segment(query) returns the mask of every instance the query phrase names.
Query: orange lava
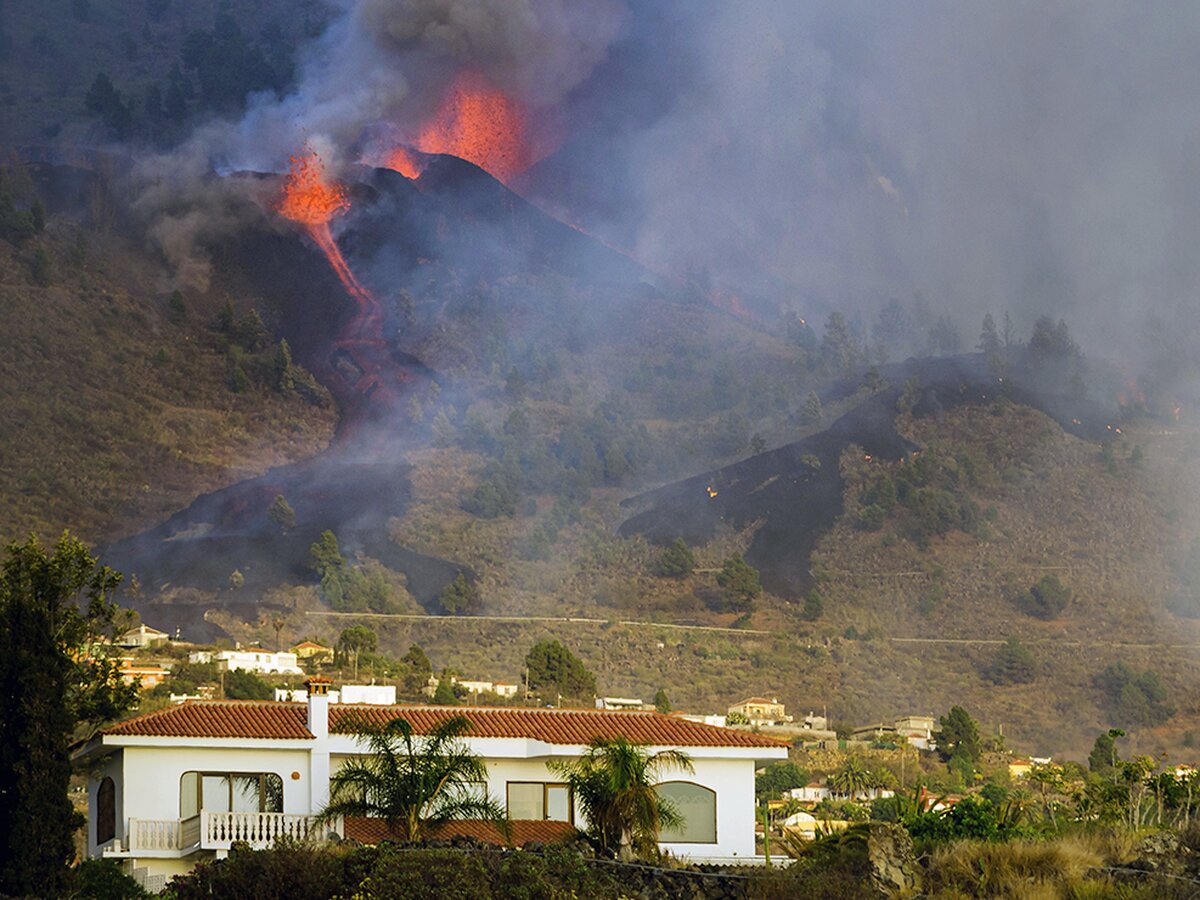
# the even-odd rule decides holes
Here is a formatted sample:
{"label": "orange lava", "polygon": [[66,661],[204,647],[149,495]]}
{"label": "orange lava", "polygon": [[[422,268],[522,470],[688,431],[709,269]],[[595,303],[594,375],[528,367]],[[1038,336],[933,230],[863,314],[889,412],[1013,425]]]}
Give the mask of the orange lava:
{"label": "orange lava", "polygon": [[398,145],[390,154],[384,162],[384,167],[396,171],[410,179],[416,179],[422,172],[423,166],[416,156],[408,147]]}
{"label": "orange lava", "polygon": [[364,338],[376,333],[382,324],[382,310],[379,303],[366,287],[359,281],[341,252],[331,232],[329,221],[350,208],[350,203],[342,186],[326,179],[323,161],[315,152],[309,151],[305,155],[291,157],[291,168],[284,182],[283,195],[277,207],[279,214],[302,225],[324,255],[341,283],[358,307],[358,314],[350,329],[355,337]]}
{"label": "orange lava", "polygon": [[291,168],[284,182],[283,194],[277,211],[286,218],[308,226],[326,224],[333,218],[348,209],[350,205],[342,186],[326,181],[324,163],[315,152],[309,151],[306,155],[290,157]]}
{"label": "orange lava", "polygon": [[528,139],[527,114],[523,106],[492,86],[481,74],[463,71],[454,81],[444,95],[437,113],[423,126],[415,144],[421,152],[453,155],[477,165],[499,180],[506,183],[529,167],[533,161]]}

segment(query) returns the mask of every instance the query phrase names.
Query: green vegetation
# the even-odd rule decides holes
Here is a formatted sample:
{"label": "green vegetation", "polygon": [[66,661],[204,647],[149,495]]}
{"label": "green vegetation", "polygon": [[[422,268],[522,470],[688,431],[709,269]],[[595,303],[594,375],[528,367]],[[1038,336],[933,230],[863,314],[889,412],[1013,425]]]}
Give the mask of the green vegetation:
{"label": "green vegetation", "polygon": [[443,591],[439,597],[438,604],[443,613],[450,615],[467,615],[474,614],[480,611],[482,600],[479,588],[460,571],[455,578]]}
{"label": "green vegetation", "polygon": [[1040,619],[1051,620],[1058,618],[1065,609],[1071,598],[1071,591],[1053,575],[1045,575],[1027,591],[1018,597],[1017,603],[1020,608],[1029,615]]}
{"label": "green vegetation", "polygon": [[1121,662],[1108,665],[1096,678],[1095,683],[1106,699],[1108,708],[1113,721],[1117,724],[1125,727],[1154,726],[1166,721],[1174,715],[1175,709],[1168,701],[1168,693],[1157,674],[1150,670],[1138,671]]}
{"label": "green vegetation", "polygon": [[1005,685],[1028,684],[1037,678],[1037,663],[1031,651],[1014,636],[1010,636],[985,668],[985,676],[994,684]]}
{"label": "green vegetation", "polygon": [[664,549],[660,559],[659,570],[665,577],[680,578],[688,576],[693,572],[696,566],[695,556],[691,549],[682,538],[677,538]]}
{"label": "green vegetation", "polygon": [[692,769],[690,758],[680,751],[668,750],[651,753],[646,748],[621,738],[594,740],[580,758],[572,760],[554,760],[548,765],[565,779],[588,824],[587,835],[601,853],[616,852],[623,860],[635,855],[644,858],[656,858],[658,854],[658,837],[660,829],[681,824],[680,814],[669,802],[658,795],[653,787],[673,772],[690,773]]}
{"label": "green vegetation", "polygon": [[257,674],[246,670],[238,669],[229,670],[224,676],[225,682],[225,697],[229,699],[248,700],[274,700],[274,692],[272,686]]}
{"label": "green vegetation", "polygon": [[361,722],[358,726],[368,739],[371,755],[347,759],[330,780],[330,800],[322,814],[330,819],[343,816],[380,817],[401,840],[419,840],[446,823],[466,818],[493,822],[504,835],[509,833],[508,821],[502,805],[492,798],[479,795],[475,786],[488,780],[487,766],[461,739],[471,727],[468,719],[457,715],[432,727],[428,733],[417,738],[407,720],[397,717],[378,729]]}
{"label": "green vegetation", "polygon": [[762,587],[757,570],[747,564],[740,553],[735,553],[725,560],[717,577],[717,583],[722,588],[726,609],[744,614],[751,611],[754,602],[762,593]]}
{"label": "green vegetation", "polygon": [[336,535],[327,530],[310,547],[310,564],[320,577],[320,592],[322,599],[337,611],[358,611],[389,612],[395,609],[391,588],[381,569],[362,566],[353,566],[342,556]]}
{"label": "green vegetation", "polygon": [[531,691],[537,692],[545,701],[553,701],[559,698],[586,699],[594,695],[596,690],[595,677],[569,649],[557,641],[547,640],[534,644],[525,659],[528,685]]}
{"label": "green vegetation", "polygon": [[71,772],[69,743],[105,721],[113,719],[136,700],[137,688],[123,685],[118,674],[119,662],[99,648],[126,627],[112,598],[121,576],[98,562],[79,541],[64,532],[51,554],[33,536],[23,543],[9,545],[0,578],[0,674],[7,688],[0,696],[0,793],[6,798],[0,816],[0,893],[16,896],[62,895],[69,883],[68,867],[75,854],[72,834],[79,821],[67,795]]}

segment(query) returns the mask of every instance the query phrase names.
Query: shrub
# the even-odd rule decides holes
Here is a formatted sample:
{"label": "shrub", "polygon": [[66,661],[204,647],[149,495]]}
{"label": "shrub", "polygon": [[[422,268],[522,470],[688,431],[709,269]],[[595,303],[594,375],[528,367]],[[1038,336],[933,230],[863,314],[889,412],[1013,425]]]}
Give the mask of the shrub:
{"label": "shrub", "polygon": [[1071,596],[1070,590],[1054,575],[1045,575],[1018,599],[1018,606],[1029,615],[1040,619],[1049,620],[1057,618],[1067,606]]}
{"label": "shrub", "polygon": [[690,548],[682,538],[678,538],[664,549],[659,564],[659,571],[663,576],[678,578],[685,577],[694,571],[696,564],[695,556]]}
{"label": "shrub", "polygon": [[986,678],[995,684],[1000,685],[1026,684],[1035,680],[1037,673],[1036,661],[1031,651],[1015,637],[1010,636],[1000,648],[984,672]]}

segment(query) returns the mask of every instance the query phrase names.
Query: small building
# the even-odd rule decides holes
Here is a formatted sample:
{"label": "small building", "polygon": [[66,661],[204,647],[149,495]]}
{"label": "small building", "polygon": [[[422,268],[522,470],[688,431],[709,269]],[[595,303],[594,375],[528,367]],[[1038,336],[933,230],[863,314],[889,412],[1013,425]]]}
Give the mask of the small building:
{"label": "small building", "polygon": [[1010,778],[1017,779],[1025,778],[1029,776],[1033,767],[1032,761],[1026,758],[1015,758],[1009,761],[1008,766]]}
{"label": "small building", "polygon": [[312,660],[317,663],[332,661],[334,654],[333,648],[327,647],[312,641],[306,640],[292,647],[291,651],[300,660]]}
{"label": "small building", "polygon": [[120,647],[132,649],[142,649],[155,646],[171,640],[169,634],[148,626],[143,623],[123,633],[117,638],[115,643]]}
{"label": "small building", "polygon": [[728,714],[738,714],[746,717],[751,723],[792,721],[785,713],[785,706],[776,698],[750,697],[728,708]]}
{"label": "small building", "polygon": [[261,674],[280,674],[303,675],[302,670],[298,667],[296,654],[291,652],[271,652],[259,650],[234,650],[232,651],[197,651],[189,654],[189,663],[206,663],[215,662],[221,671],[243,670]]}
{"label": "small building", "polygon": [[[828,782],[814,781],[803,787],[791,789],[785,792],[786,796],[803,804],[814,805],[826,800],[833,801],[851,800],[850,793],[836,790]],[[888,798],[894,796],[894,791],[886,788],[874,787],[855,793],[855,802],[864,802],[882,798]]]}
{"label": "small building", "polygon": [[612,697],[600,697],[595,699],[595,708],[605,710],[644,710],[646,706],[641,699],[634,698]]}
{"label": "small building", "polygon": [[914,716],[910,715],[895,720],[895,730],[899,736],[904,738],[911,746],[926,750],[932,749],[935,743],[936,721],[932,716]]}
{"label": "small building", "polygon": [[142,689],[147,690],[157,686],[170,675],[169,671],[161,666],[155,665],[140,665],[136,663],[133,657],[122,657],[119,673],[123,683],[127,685],[133,684],[140,679],[140,685]]}
{"label": "small building", "polygon": [[340,702],[346,704],[394,705],[396,701],[396,687],[392,685],[343,685],[341,689]]}
{"label": "small building", "polygon": [[726,727],[727,723],[727,716],[720,714],[699,714],[674,713],[671,714],[688,721],[719,727]]}

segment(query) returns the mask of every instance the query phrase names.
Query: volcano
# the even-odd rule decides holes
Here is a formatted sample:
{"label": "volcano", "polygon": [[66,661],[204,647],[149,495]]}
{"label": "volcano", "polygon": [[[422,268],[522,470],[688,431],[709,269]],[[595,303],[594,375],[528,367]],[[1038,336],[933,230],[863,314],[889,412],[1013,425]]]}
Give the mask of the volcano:
{"label": "volcano", "polygon": [[[412,498],[405,452],[429,439],[428,426],[415,422],[411,405],[429,403],[439,393],[463,388],[415,353],[429,333],[406,328],[396,297],[421,287],[431,268],[450,269],[464,281],[502,282],[530,271],[553,271],[566,278],[591,278],[605,272],[606,292],[639,295],[649,277],[628,259],[539,212],[475,165],[452,156],[429,156],[416,180],[387,169],[359,168],[346,188],[320,197],[324,208],[310,216],[308,206],[288,216],[302,227],[283,232],[272,219],[246,214],[257,223],[209,248],[223,270],[236,273],[243,291],[262,297],[282,314],[281,330],[299,360],[330,390],[342,415],[332,445],[319,456],[207,494],[156,527],[104,549],[105,559],[118,569],[136,575],[151,596],[134,602],[139,612],[171,627],[185,627],[190,639],[211,639],[219,633],[202,615],[212,596],[196,607],[153,599],[169,589],[190,589],[220,596],[220,605],[243,618],[255,618],[259,597],[280,583],[312,581],[308,548],[326,529],[335,532],[346,555],[362,553],[405,575],[413,598],[434,613],[441,590],[459,574],[475,577],[466,567],[396,546],[388,537],[388,520],[404,514]],[[295,512],[295,524],[283,530],[268,514],[276,496],[283,496]],[[244,172],[236,177],[258,183],[277,177]],[[562,315],[579,320],[586,311],[562,308]],[[229,584],[234,570],[242,574],[240,585]],[[339,213],[336,240],[330,223]],[[501,314],[529,315],[515,308]]]}

